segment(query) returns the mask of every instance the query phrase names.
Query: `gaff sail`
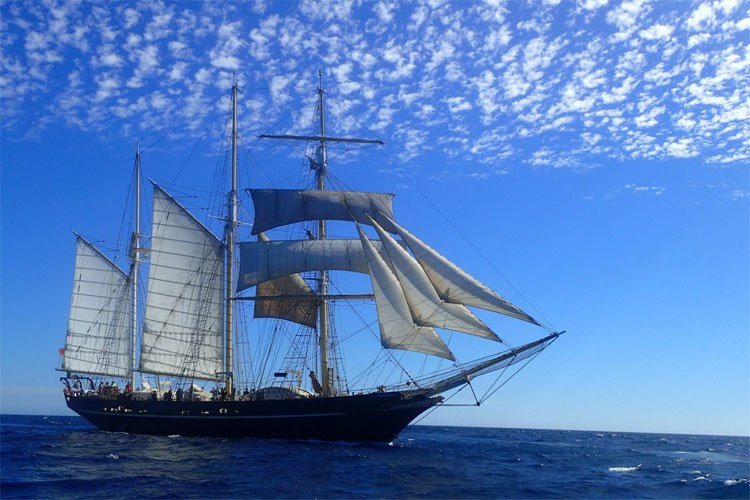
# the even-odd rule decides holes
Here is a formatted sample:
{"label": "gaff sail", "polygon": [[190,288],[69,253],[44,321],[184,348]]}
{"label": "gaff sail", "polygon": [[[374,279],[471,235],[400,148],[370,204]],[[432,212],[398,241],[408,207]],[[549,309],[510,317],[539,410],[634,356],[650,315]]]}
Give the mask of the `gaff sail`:
{"label": "gaff sail", "polygon": [[150,264],[140,362],[141,372],[202,379],[216,379],[218,373],[223,372],[223,315],[224,307],[223,284],[225,256],[222,242],[159,186],[154,186],[152,235],[150,255]]}
{"label": "gaff sail", "polygon": [[130,329],[131,307],[129,297],[129,277],[114,263],[81,236],[76,237],[76,256],[74,281],[62,367],[66,371],[120,377],[129,377]]}

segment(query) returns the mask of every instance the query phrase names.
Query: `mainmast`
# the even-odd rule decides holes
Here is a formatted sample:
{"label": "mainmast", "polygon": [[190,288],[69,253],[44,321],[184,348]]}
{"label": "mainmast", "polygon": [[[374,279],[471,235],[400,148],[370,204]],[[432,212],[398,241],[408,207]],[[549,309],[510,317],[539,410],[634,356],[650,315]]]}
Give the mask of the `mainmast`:
{"label": "mainmast", "polygon": [[235,78],[232,90],[232,137],[231,160],[231,185],[228,197],[227,219],[225,229],[226,263],[225,300],[226,298],[225,321],[225,379],[226,393],[229,398],[233,399],[233,362],[232,353],[233,331],[233,274],[234,235],[237,224],[237,96],[238,88],[235,74]]}
{"label": "mainmast", "polygon": [[[326,397],[332,394],[331,378],[328,363],[328,341],[329,335],[328,312],[328,302],[326,297],[328,293],[328,271],[322,269],[319,273],[319,291],[320,295],[319,306],[320,330],[319,340],[320,344],[320,360],[322,396]],[[316,170],[317,190],[325,190],[325,176],[327,168],[327,149],[325,131],[324,94],[322,83],[322,70],[319,70],[319,85],[318,89],[320,124],[320,153]],[[326,220],[321,218],[318,222],[318,239],[325,240],[327,236]]]}
{"label": "mainmast", "polygon": [[135,162],[135,223],[134,231],[131,238],[131,247],[130,251],[131,265],[130,281],[131,285],[131,328],[130,351],[130,361],[129,370],[131,390],[134,390],[136,386],[136,357],[137,319],[137,302],[139,271],[140,257],[140,179],[141,175],[140,150],[140,144],[137,142]]}

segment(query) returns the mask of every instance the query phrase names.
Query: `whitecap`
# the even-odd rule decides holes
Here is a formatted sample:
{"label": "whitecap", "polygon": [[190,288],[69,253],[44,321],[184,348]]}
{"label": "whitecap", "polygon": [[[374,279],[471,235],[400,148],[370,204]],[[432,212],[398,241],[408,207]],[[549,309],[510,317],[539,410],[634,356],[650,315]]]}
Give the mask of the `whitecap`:
{"label": "whitecap", "polygon": [[178,434],[174,434],[172,435],[168,435],[169,438],[177,438],[181,436]]}
{"label": "whitecap", "polygon": [[706,480],[710,481],[710,479],[708,476],[704,476],[702,475],[693,479],[693,481],[701,481]]}
{"label": "whitecap", "polygon": [[634,472],[641,469],[642,465],[643,464],[638,464],[637,466],[627,467],[611,467],[607,470],[610,472],[626,473],[630,472]]}
{"label": "whitecap", "polygon": [[119,459],[119,455],[113,454],[112,453],[108,455],[107,458],[110,458],[115,460]]}
{"label": "whitecap", "polygon": [[724,483],[725,486],[734,486],[738,484],[749,484],[750,482],[748,479],[743,478],[741,479],[737,479],[725,480]]}

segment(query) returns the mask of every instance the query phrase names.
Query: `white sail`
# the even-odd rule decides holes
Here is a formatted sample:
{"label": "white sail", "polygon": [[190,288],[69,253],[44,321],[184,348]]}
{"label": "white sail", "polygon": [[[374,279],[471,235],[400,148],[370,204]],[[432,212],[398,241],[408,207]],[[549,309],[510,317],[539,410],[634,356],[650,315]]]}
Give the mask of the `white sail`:
{"label": "white sail", "polygon": [[448,302],[476,307],[496,312],[538,325],[534,319],[464,271],[395,222],[389,218],[390,224],[395,228],[395,232],[401,237],[413,253],[425,271],[440,297]]}
{"label": "white sail", "polygon": [[[360,239],[331,239],[327,240],[291,240],[244,242],[240,243],[240,267],[237,292],[255,285],[284,276],[307,271],[333,270],[357,272],[367,274],[369,270]],[[382,244],[377,241],[372,243],[379,252],[383,252]]]}
{"label": "white sail", "polygon": [[453,330],[471,334],[492,340],[500,341],[499,337],[494,333],[478,318],[462,305],[445,302],[440,297],[423,269],[416,260],[385,231],[375,221],[371,222],[382,242],[392,269],[400,283],[415,322],[419,325]]}
{"label": "white sail", "polygon": [[309,220],[347,220],[369,224],[368,215],[390,230],[387,217],[393,217],[392,204],[393,194],[361,192],[272,189],[250,189],[255,209],[255,216],[252,234],[257,234],[272,228]]}
{"label": "white sail", "polygon": [[66,371],[120,377],[129,377],[130,329],[131,307],[129,297],[129,283],[128,276],[110,260],[79,235],[76,241],[76,257],[74,283],[64,352],[62,369]]}
{"label": "white sail", "polygon": [[357,227],[369,267],[376,304],[381,336],[381,343],[385,348],[399,349],[424,353],[441,357],[451,360],[455,360],[454,356],[433,328],[415,325],[406,298],[399,282],[386,263],[359,226]]}
{"label": "white sail", "polygon": [[[270,299],[256,299],[254,306],[254,318],[275,318],[282,319],[310,327],[315,327],[317,323],[318,301],[312,289],[299,274],[291,274],[260,283],[256,286],[256,297],[262,297],[286,295],[293,295],[293,298],[281,299],[274,298]],[[258,241],[270,241],[264,233],[258,233]]]}
{"label": "white sail", "polygon": [[222,243],[181,205],[158,186],[154,186],[152,235],[146,307],[141,350],[140,370],[145,372],[203,379],[217,379],[217,373],[223,371],[223,297],[224,251]]}

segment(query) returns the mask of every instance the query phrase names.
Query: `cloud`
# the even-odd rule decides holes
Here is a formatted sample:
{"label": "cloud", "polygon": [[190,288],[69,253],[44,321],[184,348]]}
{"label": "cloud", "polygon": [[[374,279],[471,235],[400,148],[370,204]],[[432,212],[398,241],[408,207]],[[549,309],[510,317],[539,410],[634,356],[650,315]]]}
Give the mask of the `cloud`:
{"label": "cloud", "polygon": [[649,28],[640,31],[640,36],[647,40],[661,40],[668,39],[674,30],[674,27],[669,25],[663,24],[655,24]]}
{"label": "cloud", "polygon": [[648,194],[657,196],[661,196],[666,190],[666,188],[659,186],[639,185],[633,183],[627,184],[623,187],[629,192],[637,194]]}
{"label": "cloud", "polygon": [[[750,26],[744,4],[731,0],[662,3],[640,0],[532,3],[496,1],[469,3],[428,0],[415,2],[307,0],[292,4],[261,1],[236,4],[186,3],[117,4],[81,2],[0,3],[0,85],[3,135],[21,141],[31,129],[40,134],[52,123],[87,131],[108,129],[125,136],[142,126],[156,134],[171,124],[164,116],[182,116],[192,128],[213,127],[207,107],[232,83],[232,72],[237,71],[250,114],[242,121],[258,127],[275,123],[316,90],[318,68],[324,68],[325,84],[332,101],[330,127],[350,132],[361,126],[384,136],[399,161],[415,161],[421,154],[462,159],[473,165],[500,165],[506,168],[551,167],[583,168],[612,160],[697,158],[704,162],[732,166],[747,163],[750,156],[750,49],[745,39]],[[303,113],[295,113],[294,127],[302,127]]]}

